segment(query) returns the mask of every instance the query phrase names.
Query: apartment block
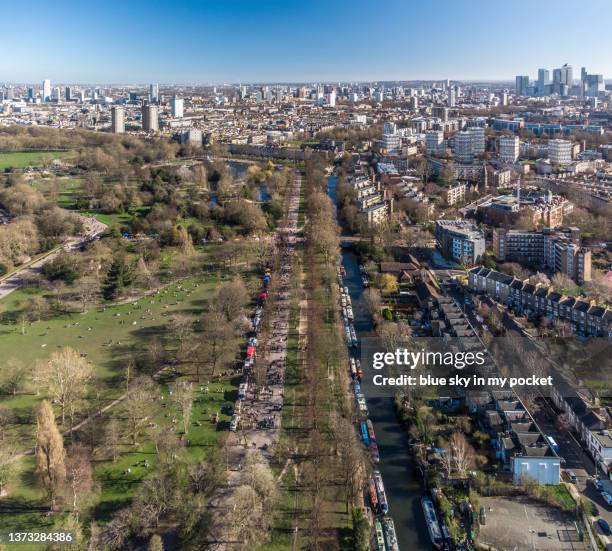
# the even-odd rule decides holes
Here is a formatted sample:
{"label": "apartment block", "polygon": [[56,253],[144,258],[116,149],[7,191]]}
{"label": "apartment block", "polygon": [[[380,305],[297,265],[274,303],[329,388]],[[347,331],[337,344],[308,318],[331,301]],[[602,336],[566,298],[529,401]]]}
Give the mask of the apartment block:
{"label": "apartment block", "polygon": [[442,195],[445,202],[448,206],[452,206],[456,204],[464,202],[466,198],[466,191],[467,187],[466,183],[459,183],[459,182],[446,188],[442,191]]}
{"label": "apartment block", "polygon": [[495,228],[493,232],[493,249],[495,257],[501,261],[510,261],[541,269],[547,270],[553,273],[564,273],[579,284],[590,281],[592,277],[591,260],[591,250],[580,246],[580,236],[578,228],[569,228],[554,231],[547,229],[540,231],[509,230],[502,228]]}
{"label": "apartment block", "polygon": [[442,152],[444,147],[444,134],[442,131],[434,130],[430,130],[425,133],[426,145],[426,151],[428,155],[436,155]]}
{"label": "apartment block", "polygon": [[560,139],[553,139],[548,141],[548,153],[550,161],[554,165],[569,165],[572,161],[572,142]]}
{"label": "apartment block", "polygon": [[142,126],[144,131],[151,132],[156,132],[159,130],[158,111],[157,106],[153,105],[144,105],[142,112]]}
{"label": "apartment block", "polygon": [[473,127],[463,131],[456,133],[454,137],[454,145],[455,159],[458,163],[467,164],[471,164],[475,156],[482,154],[485,150],[486,141],[484,128],[477,127]]}
{"label": "apartment block", "polygon": [[124,108],[120,106],[113,106],[111,112],[111,133],[125,133],[125,115]]}
{"label": "apartment block", "polygon": [[485,251],[485,240],[484,233],[476,226],[462,220],[438,220],[436,223],[435,234],[440,249],[443,255],[460,263],[473,264],[480,261]]}
{"label": "apartment block", "polygon": [[499,157],[502,162],[507,163],[514,163],[518,160],[520,151],[520,141],[518,136],[501,136],[499,139]]}

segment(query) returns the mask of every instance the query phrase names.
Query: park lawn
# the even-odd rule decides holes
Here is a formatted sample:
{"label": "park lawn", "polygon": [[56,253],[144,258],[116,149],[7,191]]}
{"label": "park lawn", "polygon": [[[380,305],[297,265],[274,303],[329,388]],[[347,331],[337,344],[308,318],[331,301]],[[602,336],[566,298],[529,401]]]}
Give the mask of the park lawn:
{"label": "park lawn", "polygon": [[[99,461],[95,468],[95,478],[100,482],[101,492],[92,514],[93,519],[102,522],[107,522],[117,510],[127,506],[142,481],[155,472],[158,462],[153,442],[147,439],[135,450],[127,444],[115,463],[111,460]],[[185,450],[189,461],[196,462],[205,458],[216,446],[222,434],[228,430],[231,417],[230,412],[234,402],[229,400],[237,395],[237,387],[228,380],[208,384],[208,394],[199,390],[207,385],[194,385],[194,402]],[[172,419],[178,420],[175,425],[178,434],[182,433],[181,414],[171,405],[167,386],[163,391],[162,408],[155,421],[161,426],[172,426]],[[219,413],[219,421],[216,426],[212,421],[212,415]]]}
{"label": "park lawn", "polygon": [[3,323],[7,323],[5,317],[14,317],[21,308],[22,303],[32,296],[44,295],[44,292],[41,288],[29,287],[23,288],[23,287],[15,290],[5,297],[0,300],[0,335],[3,328]]}
{"label": "park lawn", "polygon": [[70,151],[64,151],[51,150],[47,151],[15,152],[0,153],[0,170],[3,171],[8,168],[12,168],[16,169],[21,168],[25,168],[31,166],[39,166],[42,164],[43,156],[48,155],[55,159],[60,159],[70,154]]}
{"label": "park lawn", "polygon": [[[75,209],[76,205],[77,193],[82,189],[83,180],[79,178],[65,177],[54,179],[58,183],[57,194],[57,201],[58,206],[68,209]],[[48,178],[42,178],[33,182],[32,186],[38,190],[48,199],[51,197],[52,189],[52,180]]]}
{"label": "park lawn", "polygon": [[[142,481],[155,472],[158,462],[153,443],[148,438],[136,449],[125,443],[116,461],[108,460],[94,461],[94,476],[100,487],[100,491],[90,515],[91,519],[103,524],[109,521],[117,511],[128,506]],[[234,402],[237,396],[237,380],[226,379],[206,384],[194,384],[194,401],[186,449],[188,461],[196,462],[206,458],[217,446],[222,435],[227,432]],[[47,517],[48,506],[42,492],[38,489],[34,476],[34,458],[30,454],[18,462],[17,483],[12,485],[10,496],[0,501],[0,532],[22,528],[50,531],[68,517],[68,513],[57,513]],[[171,404],[167,386],[162,386],[163,406],[155,421],[161,426],[170,426],[176,418],[177,432],[182,432],[180,415]],[[20,550],[37,550],[43,547],[19,545]],[[216,425],[212,422],[212,416],[218,413],[220,419]],[[69,439],[65,438],[66,446]]]}
{"label": "park lawn", "polygon": [[118,227],[122,225],[127,223],[131,219],[131,215],[127,212],[116,214],[108,214],[95,211],[81,211],[81,215],[92,217],[111,228]]}
{"label": "park lawn", "polygon": [[[158,295],[152,295],[130,303],[93,308],[84,313],[70,313],[26,325],[25,334],[21,335],[21,326],[2,324],[0,328],[0,357],[7,358],[13,357],[32,365],[49,357],[56,349],[69,346],[87,355],[87,359],[94,364],[97,376],[103,380],[112,378],[128,352],[145,344],[153,336],[165,333],[165,326],[172,314],[181,312],[198,314],[202,308],[202,301],[210,297],[219,282],[215,274],[204,276],[195,276],[167,286]],[[5,309],[5,315],[9,313],[11,307],[19,307],[18,302],[27,296],[32,295],[32,291],[19,290],[6,298],[10,301]]]}
{"label": "park lawn", "polygon": [[[33,474],[34,470],[34,457],[30,455],[25,457],[18,462],[15,469],[15,479],[18,481],[11,490],[11,495],[0,500],[0,533],[4,535],[9,531],[40,531],[49,532],[59,525],[67,515],[62,513],[47,515],[49,507],[44,495],[38,488]],[[19,544],[17,545],[5,545],[3,549],[18,549],[22,551],[37,551],[45,548],[41,545],[31,544]]]}
{"label": "park lawn", "polygon": [[104,213],[97,211],[84,210],[78,212],[85,216],[92,217],[108,226],[110,228],[119,228],[125,225],[135,217],[137,218],[145,216],[150,209],[147,205],[142,207],[134,208],[127,212],[117,213]]}
{"label": "park lawn", "polygon": [[[123,389],[116,384],[126,360],[131,353],[143,348],[150,339],[166,339],[165,326],[173,313],[184,312],[200,313],[204,303],[213,293],[218,283],[217,276],[206,276],[197,276],[182,281],[183,289],[179,290],[176,284],[169,285],[158,295],[153,295],[132,303],[93,309],[85,313],[65,314],[52,319],[27,324],[25,334],[21,335],[21,325],[0,324],[0,357],[7,359],[15,358],[26,365],[33,366],[49,357],[53,351],[69,346],[86,355],[94,367],[94,376],[99,389],[101,402],[110,401],[121,395]],[[15,407],[17,412],[25,418],[42,397],[33,393],[0,397],[0,406]],[[9,434],[14,430],[24,448],[28,448],[32,440],[33,425],[28,423],[13,426]],[[15,307],[27,291],[19,290],[16,297],[7,297]],[[151,313],[144,313],[147,308]],[[147,319],[140,319],[145,314]]]}

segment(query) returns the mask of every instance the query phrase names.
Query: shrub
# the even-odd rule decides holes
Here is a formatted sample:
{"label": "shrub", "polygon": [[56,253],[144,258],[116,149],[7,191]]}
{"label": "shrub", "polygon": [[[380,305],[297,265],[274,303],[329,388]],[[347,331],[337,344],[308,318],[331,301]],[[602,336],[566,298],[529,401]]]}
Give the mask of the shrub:
{"label": "shrub", "polygon": [[43,274],[48,280],[53,281],[61,280],[68,284],[71,284],[81,276],[80,269],[77,258],[74,256],[66,253],[62,253],[43,266],[42,271]]}
{"label": "shrub", "polygon": [[356,551],[368,551],[370,548],[370,526],[366,518],[361,509],[355,509],[353,512],[353,525],[355,545]]}

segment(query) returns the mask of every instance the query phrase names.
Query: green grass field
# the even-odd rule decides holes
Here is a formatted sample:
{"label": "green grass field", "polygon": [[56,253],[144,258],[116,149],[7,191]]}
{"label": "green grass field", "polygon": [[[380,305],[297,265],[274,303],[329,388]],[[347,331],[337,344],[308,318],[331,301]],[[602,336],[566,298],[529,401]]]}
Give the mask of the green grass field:
{"label": "green grass field", "polygon": [[[84,354],[93,365],[96,385],[103,403],[113,400],[122,393],[118,380],[128,358],[143,348],[152,338],[167,342],[166,325],[173,314],[181,312],[198,315],[218,284],[218,277],[210,275],[191,278],[182,282],[182,290],[175,284],[168,286],[159,294],[128,304],[91,309],[85,313],[66,314],[50,319],[25,325],[25,335],[20,324],[0,324],[0,358],[15,359],[28,366],[35,367],[38,362],[46,359],[55,351],[65,347],[71,347]],[[33,409],[41,398],[33,392],[14,396],[0,395],[0,407],[8,407],[24,421],[12,427],[11,431],[17,438],[22,448],[29,448],[32,442],[34,426],[30,423]],[[5,315],[20,307],[20,302],[33,292],[28,290],[19,290],[8,296],[2,304],[5,308]]]}
{"label": "green grass field", "polygon": [[[105,379],[113,375],[113,371],[132,350],[152,337],[164,333],[164,327],[173,313],[182,312],[196,314],[200,312],[204,300],[212,293],[218,282],[215,275],[190,278],[183,281],[181,290],[176,284],[166,287],[160,294],[147,297],[133,303],[90,309],[85,313],[71,313],[26,325],[25,334],[21,335],[21,325],[0,324],[0,357],[8,358],[17,357],[27,364],[34,364],[38,360],[45,359],[56,349],[67,346],[87,354],[87,359],[93,363],[100,378]],[[9,295],[4,311],[9,311],[11,307],[19,307],[19,301],[33,292],[21,290]]]}
{"label": "green grass field", "polygon": [[54,159],[59,159],[68,155],[70,153],[66,151],[34,151],[32,152],[20,152],[0,153],[0,171],[3,171],[9,168],[17,169],[24,168],[31,166],[41,166],[45,157],[47,155]]}
{"label": "green grass field", "polygon": [[[90,514],[92,519],[102,524],[110,520],[115,512],[127,506],[142,482],[156,470],[158,462],[153,444],[148,440],[136,449],[125,443],[116,461],[98,459],[93,462],[94,476],[99,485],[99,493]],[[38,487],[34,475],[34,456],[26,456],[17,466],[16,480],[11,489],[10,496],[0,500],[0,533],[23,530],[56,531],[69,521],[69,513],[58,512],[48,515],[48,504]],[[187,459],[194,462],[205,459],[216,446],[229,425],[230,409],[237,397],[236,381],[223,380],[208,384],[208,392],[201,386],[196,385],[194,402],[186,449]],[[155,420],[161,426],[173,425],[172,419],[178,419],[180,424],[180,415],[169,402],[168,388],[162,385],[160,395],[165,396],[161,402],[167,404]],[[23,551],[38,550],[44,547],[33,545],[8,545],[7,549],[19,549]],[[218,412],[219,418],[217,425],[212,422],[212,416]]]}
{"label": "green grass field", "polygon": [[[103,522],[109,520],[112,513],[118,509],[127,505],[140,484],[157,467],[157,458],[153,443],[148,441],[136,450],[128,445],[124,446],[123,452],[115,463],[109,460],[97,463],[95,470],[96,479],[101,483],[101,494],[91,516],[95,519]],[[215,447],[221,434],[228,429],[231,418],[230,412],[237,397],[237,386],[228,380],[208,384],[208,392],[204,391],[206,385],[196,385],[194,405],[188,435],[189,444],[185,449],[190,461],[197,461],[206,457],[211,449]],[[168,426],[172,424],[172,418],[177,419],[179,426],[181,416],[170,403],[167,387],[161,387],[164,398],[161,403],[168,406],[163,408],[155,421],[161,426]],[[212,423],[212,415],[219,413],[219,420],[217,424]]]}
{"label": "green grass field", "polygon": [[[55,179],[41,178],[32,182],[32,186],[40,191],[47,199],[51,199],[55,193],[55,200],[59,207],[70,209],[75,209],[76,205],[77,193],[81,190],[83,181],[78,178],[63,177]],[[53,189],[56,184],[57,188]]]}
{"label": "green grass field", "polygon": [[[70,346],[85,354],[94,366],[98,389],[102,391],[101,405],[121,395],[124,387],[119,378],[126,357],[153,339],[169,342],[165,326],[174,312],[189,312],[198,316],[219,283],[218,275],[200,275],[169,285],[161,293],[127,304],[94,309],[82,314],[71,314],[26,325],[25,334],[21,335],[21,325],[0,324],[0,358],[17,357],[27,365],[34,365],[61,347]],[[142,481],[156,470],[157,458],[152,442],[146,437],[136,449],[124,441],[118,461],[99,459],[94,460],[95,479],[100,483],[100,493],[91,512],[92,519],[102,523],[108,521],[117,510],[127,506]],[[202,460],[216,447],[222,435],[228,430],[232,407],[237,397],[237,380],[224,379],[209,384],[206,392],[206,383],[194,385],[195,397],[186,450],[189,461]],[[0,500],[0,533],[15,529],[35,528],[45,531],[57,530],[69,520],[69,514],[60,512],[47,515],[48,506],[35,480],[33,456],[27,456],[18,462],[18,471],[10,489],[10,495]],[[42,397],[31,392],[12,396],[0,396],[0,407],[9,407],[20,422],[9,428],[8,435],[16,438],[22,450],[31,447],[34,441],[33,409]],[[160,412],[154,421],[160,426],[180,426],[181,416],[170,403],[166,375],[160,387]],[[18,290],[2,301],[5,313],[18,310],[24,298],[41,291]],[[22,551],[41,549],[40,546],[18,545]],[[106,414],[114,417],[121,405]],[[214,414],[219,414],[218,424],[211,422]]]}

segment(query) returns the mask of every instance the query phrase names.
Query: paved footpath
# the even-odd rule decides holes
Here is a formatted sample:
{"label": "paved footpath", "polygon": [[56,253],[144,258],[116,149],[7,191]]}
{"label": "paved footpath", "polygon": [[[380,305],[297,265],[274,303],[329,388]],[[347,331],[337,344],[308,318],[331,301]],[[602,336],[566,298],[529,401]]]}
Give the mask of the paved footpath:
{"label": "paved footpath", "polygon": [[217,551],[228,551],[232,549],[232,541],[231,529],[228,525],[229,507],[236,488],[242,485],[244,474],[241,468],[244,463],[248,449],[257,449],[266,461],[270,462],[272,450],[280,435],[283,400],[284,379],[291,306],[290,285],[291,272],[298,236],[298,215],[302,182],[301,176],[297,174],[289,201],[286,224],[278,229],[277,238],[278,249],[280,253],[280,271],[273,276],[279,278],[275,295],[269,298],[269,307],[266,315],[271,316],[270,333],[266,338],[267,342],[260,342],[258,348],[261,352],[257,359],[258,368],[265,365],[265,381],[261,386],[257,386],[253,376],[249,377],[249,390],[242,404],[241,413],[242,428],[229,436],[228,470],[228,486],[219,489],[210,502],[213,511],[209,549]]}
{"label": "paved footpath", "polygon": [[4,298],[14,291],[19,288],[30,278],[40,273],[43,266],[57,256],[62,250],[71,251],[76,250],[86,243],[105,231],[107,226],[93,218],[85,217],[81,217],[84,225],[84,231],[83,235],[70,238],[64,245],[56,251],[36,261],[11,275],[0,282],[0,299]]}

